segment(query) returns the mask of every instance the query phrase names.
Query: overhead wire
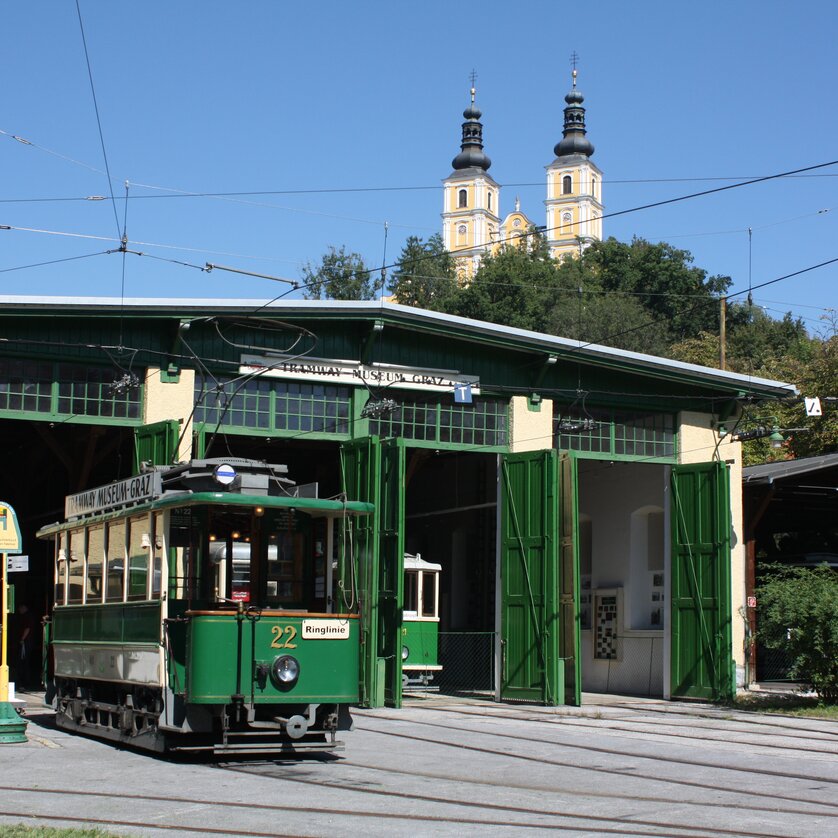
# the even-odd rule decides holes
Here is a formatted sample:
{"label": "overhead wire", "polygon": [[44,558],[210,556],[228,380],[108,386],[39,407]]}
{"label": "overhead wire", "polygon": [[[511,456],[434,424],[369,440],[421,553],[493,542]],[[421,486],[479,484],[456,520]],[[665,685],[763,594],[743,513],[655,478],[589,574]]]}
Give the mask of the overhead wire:
{"label": "overhead wire", "polygon": [[98,104],[95,89],[81,11],[79,0],[76,0],[76,6],[88,74],[89,82],[93,101],[101,146],[115,220],[118,234],[119,234],[119,220],[113,188],[113,181],[110,172]]}
{"label": "overhead wire", "polygon": [[106,255],[115,251],[104,251],[76,256],[57,259],[6,268],[0,268],[0,273],[10,272],[38,267],[57,264],[67,262],[85,259],[100,255]]}
{"label": "overhead wire", "polygon": [[[838,159],[810,166],[791,170],[676,197],[602,214],[593,220],[612,218],[648,209],[654,208],[773,180],[789,177],[797,173],[816,170],[838,164]],[[552,228],[540,227],[498,240],[492,244],[506,244],[518,242],[524,238],[574,227],[580,225],[581,221],[559,224]],[[113,241],[113,238],[85,234],[73,233],[9,225],[2,225],[4,229],[63,236]],[[206,250],[147,242],[134,242],[143,246],[167,248],[195,252],[212,252]],[[360,273],[368,273],[398,267],[399,263],[396,262],[365,270]],[[440,254],[419,255],[411,261],[418,262],[438,258]],[[445,251],[450,255],[456,255],[456,251]]]}

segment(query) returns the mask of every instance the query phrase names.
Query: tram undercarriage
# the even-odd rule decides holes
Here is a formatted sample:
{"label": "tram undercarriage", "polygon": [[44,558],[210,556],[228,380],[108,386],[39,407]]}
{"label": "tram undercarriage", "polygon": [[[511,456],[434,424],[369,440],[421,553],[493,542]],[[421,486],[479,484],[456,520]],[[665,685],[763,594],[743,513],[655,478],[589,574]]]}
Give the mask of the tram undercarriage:
{"label": "tram undercarriage", "polygon": [[57,727],[83,733],[145,750],[161,753],[211,752],[218,755],[237,756],[343,750],[345,744],[336,738],[337,731],[353,728],[348,706],[335,704],[267,705],[252,705],[231,696],[231,703],[224,705],[185,706],[180,698],[168,693],[167,700],[175,705],[181,725],[167,724],[163,690],[140,686],[131,691],[115,690],[112,684],[56,678],[56,695],[54,701]]}

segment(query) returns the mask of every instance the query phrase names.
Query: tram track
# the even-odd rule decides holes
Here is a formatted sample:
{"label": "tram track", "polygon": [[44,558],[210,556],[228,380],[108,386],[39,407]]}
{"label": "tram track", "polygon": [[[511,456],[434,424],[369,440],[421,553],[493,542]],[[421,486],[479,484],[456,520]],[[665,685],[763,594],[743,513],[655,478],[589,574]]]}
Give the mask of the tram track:
{"label": "tram track", "polygon": [[[580,720],[571,716],[554,716],[507,714],[494,712],[489,714],[473,712],[454,708],[445,710],[461,716],[521,721],[541,722],[553,725],[560,725],[565,729],[570,727],[606,731],[621,732],[643,736],[650,732],[616,725],[607,719],[602,719],[600,724]],[[822,754],[834,757],[838,746],[834,745],[830,748],[816,748],[731,739],[727,737],[700,735],[662,731],[656,727],[654,733],[656,737],[663,737],[738,745],[751,748],[764,748],[814,754]],[[624,724],[655,726],[661,723],[653,721],[624,720]],[[775,734],[775,736],[793,739],[802,739],[805,737],[788,734]],[[705,731],[709,728],[699,726],[690,728],[695,731]],[[738,733],[747,733],[747,731],[738,731]],[[669,726],[671,723],[662,723]]]}
{"label": "tram track", "polygon": [[[739,715],[734,721],[735,724],[759,727],[769,727],[802,732],[838,739],[838,730],[829,730],[822,728],[806,727],[784,724],[771,718],[770,720],[764,716],[755,715],[748,718],[743,718]],[[727,721],[731,720],[729,715],[725,715],[723,710],[702,712],[692,708],[681,710],[675,705],[664,707],[643,707],[641,712],[659,715],[685,716],[691,718],[697,718],[707,721]],[[607,706],[638,712],[637,706],[626,704],[615,703]],[[795,717],[777,714],[780,719],[790,719]],[[829,724],[828,720],[823,720],[825,724]],[[743,711],[737,711],[738,715]]]}
{"label": "tram track", "polygon": [[[642,820],[636,817],[605,817],[586,812],[572,813],[566,810],[524,808],[482,801],[471,802],[441,796],[437,791],[429,795],[352,786],[345,781],[324,781],[320,778],[316,785],[325,787],[413,800],[432,805],[442,803],[457,806],[476,806],[482,809],[495,809],[505,811],[520,811],[548,816],[555,816],[597,822],[615,822],[674,830],[688,829],[691,827],[669,821]],[[522,785],[508,782],[500,783],[464,777],[377,766],[346,760],[342,766],[429,780],[435,782],[454,783],[539,793],[559,793],[555,788]],[[600,792],[562,787],[560,793],[589,798],[672,805],[671,797]],[[783,809],[776,806],[757,806],[736,803],[738,810],[776,815],[794,815],[813,818],[832,817],[833,812],[815,812],[803,809]],[[278,780],[307,784],[312,781],[285,774],[276,774],[267,765],[263,767],[219,766],[234,771],[274,777]],[[679,799],[678,806],[710,807],[730,811],[731,803]],[[765,836],[769,833],[749,833],[740,829],[729,829],[718,827],[703,827],[703,832],[718,835],[744,836],[753,835]]]}
{"label": "tram track", "polygon": [[[603,824],[592,830],[581,824],[530,822],[519,820],[498,820],[424,814],[415,812],[394,813],[377,810],[366,810],[303,806],[296,807],[260,803],[232,801],[211,801],[179,797],[170,797],[71,790],[52,790],[0,787],[0,790],[44,792],[65,796],[96,797],[122,801],[126,799],[158,803],[174,803],[208,807],[229,808],[233,807],[299,814],[380,819],[391,821],[403,821],[414,826],[418,822],[441,825],[472,826],[480,828],[495,827],[506,829],[530,829],[632,836],[639,838],[667,835],[677,838],[705,838],[709,835],[740,835],[746,838],[788,838],[780,833],[747,832],[706,828],[697,831],[692,827],[673,824],[659,824],[628,818],[612,818],[570,815],[558,812],[544,817],[561,818],[566,821],[593,821],[619,824],[619,827],[607,827]],[[159,820],[147,821],[82,816],[65,814],[58,815],[0,809],[0,817],[19,818],[42,821],[78,823],[103,827],[123,827],[234,836],[255,836],[259,838],[300,838],[306,834],[317,835],[322,833],[314,831],[309,833],[211,827],[203,823],[199,825],[167,823]],[[511,809],[529,815],[541,815],[529,809]],[[626,829],[630,826],[649,827],[645,829]],[[427,797],[429,803],[435,802],[435,798]]]}
{"label": "tram track", "polygon": [[[797,804],[804,803],[829,809],[831,813],[838,812],[838,802],[809,800],[793,796],[747,789],[731,790],[729,786],[715,785],[687,779],[660,776],[656,774],[621,770],[597,766],[587,766],[565,761],[459,743],[442,740],[433,740],[435,744],[490,755],[520,760],[538,764],[611,775],[618,775],[674,785],[772,800],[781,800]],[[640,754],[613,749],[557,743],[546,743],[600,754],[637,759],[644,759],[690,767],[719,769],[751,775],[762,775],[775,778],[800,780],[804,782],[838,784],[838,779],[806,776],[755,768],[729,766],[683,759]],[[411,720],[411,724],[417,724],[470,734],[545,744],[545,740],[506,734],[469,731],[447,725]],[[428,743],[428,738],[412,734],[400,733],[368,727],[358,728],[381,735]],[[398,721],[404,721],[390,717],[378,717]]]}
{"label": "tram track", "polygon": [[[525,717],[536,721],[552,720],[561,721],[577,719],[632,722],[642,715],[673,717],[685,717],[691,721],[670,721],[666,723],[673,726],[694,727],[697,723],[716,724],[723,722],[738,726],[737,732],[745,732],[754,728],[771,728],[794,732],[774,735],[796,737],[800,734],[816,735],[820,741],[838,741],[838,726],[826,719],[822,720],[825,726],[833,724],[834,729],[784,724],[774,719],[791,719],[796,717],[771,714],[770,719],[766,714],[743,717],[741,711],[734,717],[722,710],[708,709],[703,711],[696,708],[680,709],[670,701],[666,707],[642,706],[630,704],[606,704],[606,709],[618,708],[630,712],[627,716],[612,716],[598,711],[562,712],[560,708],[549,708],[558,711],[533,714]],[[421,710],[437,710],[447,712],[463,712],[463,705],[449,702],[426,701],[405,703],[406,708]],[[504,713],[503,708],[510,706],[488,702],[480,705],[480,715],[492,717],[524,718],[519,715]],[[649,719],[648,724],[655,723]]]}
{"label": "tram track", "polygon": [[[806,775],[761,768],[731,766],[723,763],[698,760],[691,760],[680,757],[638,753],[634,751],[605,748],[588,744],[583,744],[564,742],[546,742],[545,739],[517,734],[477,731],[464,731],[463,728],[432,721],[421,721],[411,717],[410,724],[416,724],[478,735],[488,735],[497,738],[511,739],[542,744],[551,744],[557,746],[586,752],[676,764],[700,768],[740,772],[810,782],[820,782],[838,785],[838,778],[823,777],[809,774]],[[368,719],[384,719],[388,721],[405,722],[405,718],[355,711],[356,716]],[[838,801],[834,806],[838,809]]]}

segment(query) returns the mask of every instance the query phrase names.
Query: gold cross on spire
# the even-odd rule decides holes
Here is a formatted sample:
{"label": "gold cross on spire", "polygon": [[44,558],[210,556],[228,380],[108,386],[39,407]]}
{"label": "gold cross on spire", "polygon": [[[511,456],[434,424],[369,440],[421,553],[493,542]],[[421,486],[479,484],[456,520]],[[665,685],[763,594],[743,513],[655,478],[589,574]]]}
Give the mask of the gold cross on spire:
{"label": "gold cross on spire", "polygon": [[576,88],[577,68],[579,57],[575,49],[571,54],[570,58],[570,62],[572,70],[572,80],[573,88]]}

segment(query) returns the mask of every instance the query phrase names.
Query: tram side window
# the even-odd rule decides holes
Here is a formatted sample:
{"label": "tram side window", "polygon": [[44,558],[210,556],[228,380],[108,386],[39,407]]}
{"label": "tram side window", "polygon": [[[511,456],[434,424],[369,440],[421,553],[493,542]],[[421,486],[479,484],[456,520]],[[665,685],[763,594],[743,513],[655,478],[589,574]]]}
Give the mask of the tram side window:
{"label": "tram side window", "polygon": [[154,535],[153,566],[151,592],[151,598],[160,598],[162,589],[162,579],[164,548],[164,534],[163,513],[155,513],[154,518]]}
{"label": "tram side window", "polygon": [[126,531],[126,525],[124,520],[111,522],[108,526],[107,579],[106,601],[111,602],[121,602],[124,597],[124,583],[126,559],[126,547],[125,543]]}
{"label": "tram side window", "polygon": [[142,600],[147,599],[149,559],[149,550],[151,543],[149,535],[148,516],[139,516],[129,519],[128,581],[127,600]]}
{"label": "tram side window", "polygon": [[422,616],[428,617],[432,617],[436,616],[436,590],[437,574],[433,572],[422,572]]}
{"label": "tram side window", "polygon": [[66,586],[67,562],[68,550],[67,552],[68,532],[63,532],[59,536],[57,545],[55,569],[54,605],[64,605]]}
{"label": "tram side window", "polygon": [[404,578],[404,612],[412,616],[418,615],[418,573],[406,570]]}
{"label": "tram side window", "polygon": [[92,603],[101,602],[103,598],[104,535],[104,527],[100,525],[88,528],[87,539],[87,548],[86,552],[87,566],[86,603]]}
{"label": "tram side window", "polygon": [[66,532],[66,548],[68,560],[67,604],[73,604],[82,603],[85,583],[84,540],[85,536],[84,529]]}

